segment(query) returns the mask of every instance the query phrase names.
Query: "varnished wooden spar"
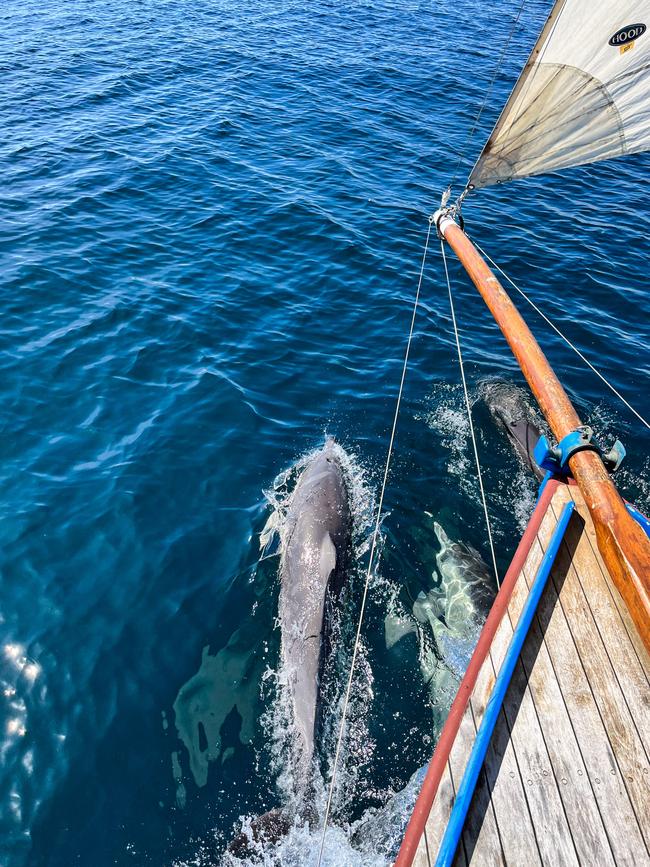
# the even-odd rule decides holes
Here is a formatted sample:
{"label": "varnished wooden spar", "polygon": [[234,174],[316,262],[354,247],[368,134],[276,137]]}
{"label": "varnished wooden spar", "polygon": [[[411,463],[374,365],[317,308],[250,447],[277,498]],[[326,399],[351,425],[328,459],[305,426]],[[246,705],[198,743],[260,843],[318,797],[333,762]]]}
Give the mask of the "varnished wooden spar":
{"label": "varnished wooden spar", "polygon": [[[599,455],[593,451],[580,451],[570,457],[569,466],[586,502],[595,527],[599,550],[612,578],[628,608],[645,646],[650,650],[650,540],[636,521],[630,516]],[[490,310],[506,339],[555,437],[559,441],[582,424],[570,400],[524,320],[495,276],[466,235],[450,216],[437,214],[438,230],[459,258]]]}

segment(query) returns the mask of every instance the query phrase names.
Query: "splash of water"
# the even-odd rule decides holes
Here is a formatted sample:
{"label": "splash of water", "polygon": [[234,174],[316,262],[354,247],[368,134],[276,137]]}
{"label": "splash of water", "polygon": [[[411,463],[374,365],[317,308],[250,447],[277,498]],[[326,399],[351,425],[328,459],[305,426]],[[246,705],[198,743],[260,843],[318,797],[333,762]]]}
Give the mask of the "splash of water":
{"label": "splash of water", "polygon": [[[319,750],[321,760],[314,769],[312,787],[317,815],[323,815],[326,795],[324,781],[331,773],[331,763],[342,710],[343,686],[349,669],[355,621],[353,602],[361,576],[360,562],[368,547],[368,537],[374,506],[374,497],[358,459],[336,444],[335,451],[343,470],[349,495],[352,520],[353,566],[331,622],[332,646],[337,649],[327,658],[320,690],[322,721]],[[292,753],[295,747],[292,706],[288,684],[288,673],[280,661],[278,668],[267,672],[265,682],[269,691],[267,710],[262,720],[272,759],[279,799],[285,810],[293,815],[297,814],[299,806],[296,800],[297,785],[293,777]],[[358,658],[346,731],[346,738],[337,791],[346,795],[334,802],[334,815],[345,814],[345,800],[352,798],[367,786],[363,771],[368,764],[374,747],[365,722],[366,711],[372,700],[372,674],[366,650],[362,645]],[[301,472],[318,453],[319,449],[303,456],[295,465],[278,475],[271,490],[265,492],[272,510],[259,540],[264,557],[272,544],[274,534],[279,538],[279,551],[284,546],[288,526],[287,517],[291,502],[291,493]],[[311,832],[297,823],[286,841],[280,841],[278,851],[279,863],[291,863],[293,848],[308,844]]]}
{"label": "splash of water", "polygon": [[[503,535],[506,523],[501,516],[514,513],[519,529],[523,534],[535,504],[537,485],[529,469],[519,460],[514,460],[511,446],[503,437],[489,438],[493,431],[487,431],[483,424],[479,429],[479,449],[484,477],[488,479],[490,492],[488,505],[493,533],[497,538]],[[481,504],[469,439],[469,427],[461,387],[444,383],[437,386],[427,402],[430,407],[418,417],[440,436],[442,449],[447,453],[446,469],[449,475],[456,477],[463,497],[478,509]],[[474,412],[484,407],[495,417],[492,407],[497,405],[514,419],[527,418],[542,432],[547,432],[546,423],[534,405],[528,391],[519,385],[499,379],[488,378],[480,381],[470,389],[470,402]],[[508,471],[502,472],[504,464]]]}
{"label": "splash of water", "polygon": [[[460,386],[447,383],[438,383],[427,401],[424,411],[416,416],[440,435],[442,448],[448,453],[447,472],[458,479],[464,494],[474,499],[476,498],[475,486],[467,481],[472,472],[472,464],[469,447],[470,428]],[[472,404],[476,401],[476,396],[470,393],[470,400]]]}

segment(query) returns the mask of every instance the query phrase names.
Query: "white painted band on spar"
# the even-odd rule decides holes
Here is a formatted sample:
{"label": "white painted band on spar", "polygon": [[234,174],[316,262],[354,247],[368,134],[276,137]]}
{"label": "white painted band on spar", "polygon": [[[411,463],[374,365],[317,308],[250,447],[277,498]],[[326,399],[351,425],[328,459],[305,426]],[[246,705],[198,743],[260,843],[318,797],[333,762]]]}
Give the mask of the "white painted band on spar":
{"label": "white painted band on spar", "polygon": [[433,221],[440,234],[444,237],[446,229],[451,225],[456,225],[454,220],[447,214],[440,210],[437,210],[433,216]]}

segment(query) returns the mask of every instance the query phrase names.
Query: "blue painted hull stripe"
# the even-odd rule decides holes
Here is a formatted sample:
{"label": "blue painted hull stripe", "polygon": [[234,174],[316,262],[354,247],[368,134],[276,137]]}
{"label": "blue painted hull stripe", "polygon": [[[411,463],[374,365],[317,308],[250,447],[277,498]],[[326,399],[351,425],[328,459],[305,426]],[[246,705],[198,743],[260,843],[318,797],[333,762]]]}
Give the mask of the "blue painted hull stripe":
{"label": "blue painted hull stripe", "polygon": [[629,512],[632,516],[640,525],[643,529],[648,537],[650,537],[650,520],[645,515],[640,512],[633,506],[629,504],[626,504],[627,508]]}
{"label": "blue painted hull stripe", "polygon": [[541,498],[542,494],[547,483],[551,478],[554,478],[554,474],[551,471],[547,470],[543,479],[538,489],[537,502]]}
{"label": "blue painted hull stripe", "polygon": [[549,545],[540,565],[513,635],[476,737],[452,810],[435,863],[436,867],[451,867],[454,859],[481,768],[513,673],[536,610],[549,576],[574,508],[573,500],[565,504]]}

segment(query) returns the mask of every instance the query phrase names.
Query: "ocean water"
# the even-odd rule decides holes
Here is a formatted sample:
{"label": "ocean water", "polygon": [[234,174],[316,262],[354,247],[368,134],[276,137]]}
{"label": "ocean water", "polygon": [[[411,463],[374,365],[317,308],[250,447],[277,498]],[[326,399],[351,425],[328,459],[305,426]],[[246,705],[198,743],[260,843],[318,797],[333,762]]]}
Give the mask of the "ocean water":
{"label": "ocean water", "polygon": [[[380,482],[427,223],[460,158],[458,192],[551,4],[527,2],[475,137],[462,149],[520,3],[420,2],[152,0],[7,0],[0,11],[3,85],[0,95],[0,210],[2,461],[0,465],[0,865],[218,865],[243,820],[291,801],[285,751],[291,733],[278,684],[277,549],[263,529],[279,519],[298,466],[331,434],[344,449],[355,503],[356,551],[361,570]],[[428,258],[382,526],[382,561],[372,583],[341,774],[325,864],[388,864],[414,790],[408,779],[427,761],[481,619],[435,657],[426,621],[413,616],[414,599],[445,607],[448,582],[440,581],[441,537],[488,555],[438,249],[435,240]],[[468,230],[644,414],[649,414],[648,379],[650,216],[647,193],[650,158],[644,154],[480,192],[465,203]],[[507,446],[482,400],[497,378],[530,401],[503,339],[455,262],[450,264],[501,571],[533,504],[535,487]],[[531,311],[530,322],[584,418],[604,440],[618,435],[629,449],[620,489],[643,509],[650,508],[650,435]],[[311,864],[318,835],[297,827],[282,850],[259,856],[268,863]],[[356,574],[342,619],[334,673],[344,679],[361,586]],[[341,703],[334,678],[321,757],[327,768]]]}

